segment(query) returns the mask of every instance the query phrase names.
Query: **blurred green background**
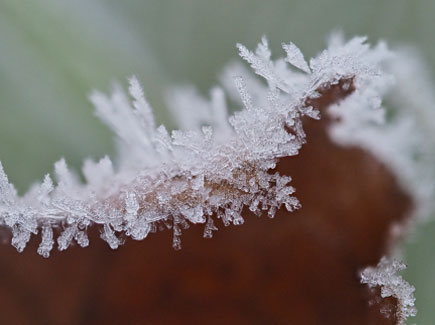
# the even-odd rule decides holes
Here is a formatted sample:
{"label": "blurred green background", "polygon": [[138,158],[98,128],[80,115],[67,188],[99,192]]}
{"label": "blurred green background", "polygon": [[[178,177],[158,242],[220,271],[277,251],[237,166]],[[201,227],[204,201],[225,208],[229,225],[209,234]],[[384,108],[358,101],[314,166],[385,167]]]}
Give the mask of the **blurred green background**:
{"label": "blurred green background", "polygon": [[[122,1],[108,0],[0,0],[0,158],[11,180],[21,193],[33,182],[52,170],[53,162],[64,156],[73,168],[79,169],[83,159],[88,156],[97,158],[114,152],[111,133],[93,116],[93,109],[86,96],[94,89],[108,91],[113,80],[124,81],[134,73],[142,81],[147,95],[156,112],[158,122],[175,126],[164,106],[164,91],[174,84],[191,83],[204,92],[216,83],[221,68],[236,56],[235,44],[239,41],[252,48],[263,34],[267,35],[273,49],[278,53],[282,41],[294,41],[309,57],[324,48],[326,36],[334,29],[342,29],[348,37],[357,34],[368,35],[373,42],[380,38],[385,39],[392,45],[409,44],[419,47],[434,72],[435,64],[434,19],[435,1],[431,0],[303,0],[226,0],[216,1],[194,0],[126,0]],[[434,296],[435,288],[435,257],[431,251],[435,241],[435,223],[431,222],[420,229],[409,239],[405,249],[406,260],[409,266],[405,276],[416,288],[418,315],[413,321],[422,324],[435,324]]]}

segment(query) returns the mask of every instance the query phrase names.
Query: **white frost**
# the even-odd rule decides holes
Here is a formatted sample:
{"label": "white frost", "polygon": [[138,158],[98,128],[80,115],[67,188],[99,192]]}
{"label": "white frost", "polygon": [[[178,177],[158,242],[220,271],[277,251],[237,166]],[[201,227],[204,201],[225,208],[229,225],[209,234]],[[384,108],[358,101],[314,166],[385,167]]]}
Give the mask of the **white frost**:
{"label": "white frost", "polygon": [[397,314],[396,314],[399,324],[405,324],[408,318],[416,315],[417,311],[414,305],[415,303],[415,299],[414,294],[415,288],[404,280],[398,273],[406,268],[406,265],[396,260],[388,260],[384,256],[376,267],[367,267],[361,274],[361,283],[367,284],[370,288],[381,287],[381,298],[392,297],[397,298],[398,305]]}
{"label": "white frost", "polygon": [[[310,69],[299,49],[292,44],[283,46],[288,57],[272,60],[267,41],[264,37],[254,53],[238,44],[240,54],[251,66],[255,73],[265,78],[267,85],[255,81],[252,77],[238,74],[244,69],[228,70],[235,85],[236,92],[230,90],[227,82],[222,87],[232,96],[237,93],[244,108],[227,118],[227,102],[224,91],[218,86],[211,91],[210,100],[202,97],[196,91],[179,89],[172,95],[171,106],[174,111],[180,109],[178,116],[182,130],[169,133],[164,126],[156,126],[149,104],[136,78],[130,78],[129,96],[119,86],[115,86],[111,96],[96,92],[90,97],[96,108],[96,115],[112,129],[117,137],[119,153],[115,167],[107,156],[98,162],[87,160],[83,168],[86,184],[81,183],[78,176],[69,170],[64,160],[55,163],[56,185],[48,175],[42,184],[35,187],[22,197],[18,197],[0,164],[0,223],[10,228],[13,234],[12,243],[19,251],[23,250],[32,233],[42,232],[42,241],[38,251],[44,258],[48,256],[54,244],[54,234],[60,233],[56,240],[60,251],[67,249],[73,241],[84,247],[90,243],[85,231],[92,225],[100,225],[102,237],[113,249],[122,244],[126,235],[140,241],[164,226],[174,231],[174,247],[180,248],[180,233],[192,223],[205,223],[204,237],[210,237],[217,228],[213,219],[221,219],[224,225],[241,225],[244,221],[241,212],[245,206],[258,215],[265,209],[271,218],[282,205],[291,212],[301,206],[293,194],[295,189],[290,186],[291,177],[270,173],[279,158],[297,155],[306,140],[301,117],[320,118],[317,109],[305,105],[306,99],[319,97],[318,88],[336,86],[340,80],[353,80],[359,94],[367,95],[371,103],[378,105],[378,99],[383,93],[383,85],[388,86],[389,77],[383,73],[381,64],[386,58],[383,46],[372,48],[365,43],[365,38],[358,38],[332,46],[310,61]],[[304,73],[288,65],[286,61]]]}
{"label": "white frost", "polygon": [[[435,116],[435,98],[434,94],[435,84],[428,74],[428,68],[424,66],[423,61],[414,49],[399,49],[394,52],[389,51],[382,41],[377,47],[377,52],[385,58],[383,66],[384,74],[374,75],[370,86],[356,84],[357,90],[344,100],[330,107],[328,111],[336,120],[329,129],[331,137],[338,143],[347,146],[355,146],[362,147],[373,154],[381,161],[385,163],[396,176],[403,189],[411,195],[415,202],[416,208],[412,213],[419,220],[425,220],[435,209],[434,198],[435,192]],[[332,42],[337,46],[343,45],[344,41],[339,35],[335,35]],[[378,57],[369,59],[377,61]]]}
{"label": "white frost", "polygon": [[286,61],[291,64],[298,68],[307,73],[310,73],[310,69],[301,51],[294,43],[290,42],[289,44],[285,44],[283,43],[282,45],[287,54]]}

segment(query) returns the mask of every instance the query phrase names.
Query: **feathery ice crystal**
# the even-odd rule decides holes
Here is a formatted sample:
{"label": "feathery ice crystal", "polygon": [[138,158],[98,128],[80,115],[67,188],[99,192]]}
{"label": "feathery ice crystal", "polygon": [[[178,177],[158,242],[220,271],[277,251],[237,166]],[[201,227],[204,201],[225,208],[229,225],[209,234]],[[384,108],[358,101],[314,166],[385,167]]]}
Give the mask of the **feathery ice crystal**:
{"label": "feathery ice crystal", "polygon": [[[366,284],[371,288],[381,287],[381,298],[392,297],[397,298],[398,304],[398,308],[396,314],[397,319],[399,324],[406,324],[407,317],[415,316],[417,311],[414,306],[415,300],[413,293],[415,289],[412,285],[408,284],[401,276],[395,273],[402,271],[406,268],[405,264],[395,260],[388,260],[384,256],[376,267],[367,267],[361,274],[361,282]],[[381,311],[388,317],[390,317],[390,310]]]}
{"label": "feathery ice crystal", "polygon": [[[387,63],[395,57],[382,42],[371,49],[364,37],[357,37],[347,42],[338,36],[332,38],[328,48],[307,62],[299,49],[292,43],[282,45],[287,57],[272,61],[266,38],[262,39],[254,53],[238,44],[240,54],[251,66],[254,72],[266,80],[267,85],[260,82],[242,66],[234,65],[227,69],[223,77],[223,87],[213,89],[208,101],[189,88],[176,89],[169,95],[169,102],[182,130],[169,133],[163,125],[156,127],[151,109],[136,78],[130,78],[129,96],[119,87],[115,87],[110,97],[96,91],[91,97],[98,117],[114,130],[120,147],[115,169],[107,156],[98,162],[85,161],[83,168],[86,183],[82,184],[62,159],[55,164],[56,186],[48,174],[41,184],[36,184],[23,196],[19,198],[0,164],[0,223],[10,228],[13,234],[12,244],[21,253],[32,235],[41,232],[41,243],[37,252],[47,258],[55,243],[55,233],[59,233],[57,240],[58,250],[66,250],[74,239],[82,248],[90,244],[86,232],[89,227],[97,224],[102,228],[101,237],[115,250],[122,242],[121,238],[128,236],[141,241],[150,233],[167,227],[174,231],[174,248],[180,248],[180,232],[191,224],[205,223],[204,237],[212,237],[216,219],[221,219],[224,225],[241,225],[244,221],[241,212],[245,206],[258,215],[266,211],[271,218],[283,204],[289,212],[301,207],[290,184],[291,178],[272,172],[279,158],[297,155],[305,140],[303,118],[320,118],[320,112],[309,104],[328,89],[339,87],[344,95],[327,113],[338,115],[342,118],[331,126],[331,136],[342,144],[363,145],[369,137],[363,134],[368,123],[376,131],[378,140],[387,138],[380,125],[384,111],[381,106],[381,97],[387,93],[393,84]],[[403,154],[399,148],[390,155],[391,147],[385,146],[376,151],[381,159],[401,161]],[[226,105],[229,100],[243,104],[243,109],[228,118]],[[229,85],[229,74],[235,87]],[[227,101],[223,88],[230,96]],[[234,88],[239,97],[235,99]]]}

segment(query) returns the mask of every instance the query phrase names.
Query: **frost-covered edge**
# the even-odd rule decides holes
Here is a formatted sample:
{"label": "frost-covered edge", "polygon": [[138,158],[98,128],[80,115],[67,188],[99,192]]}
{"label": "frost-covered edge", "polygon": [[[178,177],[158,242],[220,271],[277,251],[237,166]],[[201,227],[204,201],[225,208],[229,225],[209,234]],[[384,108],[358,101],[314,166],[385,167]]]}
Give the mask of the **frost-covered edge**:
{"label": "frost-covered edge", "polygon": [[[257,82],[237,75],[233,78],[244,109],[228,118],[224,91],[220,88],[212,89],[211,100],[200,100],[200,109],[195,108],[197,97],[182,92],[178,102],[185,97],[192,101],[192,105],[181,105],[179,116],[189,116],[183,120],[193,127],[187,131],[173,131],[170,135],[164,126],[156,127],[151,109],[136,78],[131,78],[129,90],[132,100],[119,87],[115,87],[110,97],[95,91],[91,98],[96,108],[96,114],[115,131],[119,145],[119,154],[116,171],[107,156],[98,162],[85,161],[83,169],[87,184],[80,183],[77,176],[67,168],[65,161],[61,160],[55,164],[56,186],[47,174],[42,184],[36,184],[23,196],[19,198],[0,164],[0,222],[12,230],[12,244],[21,253],[32,235],[41,232],[42,240],[37,252],[47,258],[54,245],[54,228],[61,232],[57,238],[58,250],[66,250],[73,240],[84,247],[90,244],[85,230],[93,224],[102,226],[102,238],[113,248],[117,248],[122,242],[118,235],[123,234],[137,240],[144,239],[150,233],[166,227],[174,230],[174,247],[179,248],[181,230],[191,223],[205,223],[204,235],[209,238],[215,229],[214,218],[221,219],[225,225],[243,223],[241,212],[244,205],[259,215],[266,209],[270,218],[284,204],[289,212],[301,206],[293,194],[295,190],[289,184],[291,177],[268,173],[280,158],[296,155],[306,140],[301,117],[319,118],[319,112],[305,102],[321,95],[316,90],[336,85],[341,81],[352,81],[358,92],[369,94],[373,101],[364,103],[364,108],[370,112],[379,110],[378,99],[382,92],[375,91],[381,85],[387,85],[389,79],[381,68],[381,64],[390,54],[383,43],[371,49],[364,37],[357,37],[346,43],[331,43],[328,49],[306,62],[300,50],[293,44],[282,44],[287,57],[273,61],[265,37],[253,52],[238,44],[241,57],[249,63],[255,72],[266,80],[268,87],[256,85],[255,92],[250,92],[247,85]],[[200,127],[205,122],[210,126]]]}
{"label": "frost-covered edge", "polygon": [[[406,265],[398,260],[382,257],[380,261],[376,267],[368,267],[361,272],[361,283],[367,284],[371,288],[380,288],[380,294],[382,298],[392,297],[397,300],[397,309],[394,316],[396,317],[399,325],[406,324],[407,319],[416,315],[417,311],[414,305],[415,303],[415,299],[414,294],[415,288],[403,279],[401,275],[397,274],[405,269]],[[381,310],[382,313],[388,318],[392,317],[391,310]]]}

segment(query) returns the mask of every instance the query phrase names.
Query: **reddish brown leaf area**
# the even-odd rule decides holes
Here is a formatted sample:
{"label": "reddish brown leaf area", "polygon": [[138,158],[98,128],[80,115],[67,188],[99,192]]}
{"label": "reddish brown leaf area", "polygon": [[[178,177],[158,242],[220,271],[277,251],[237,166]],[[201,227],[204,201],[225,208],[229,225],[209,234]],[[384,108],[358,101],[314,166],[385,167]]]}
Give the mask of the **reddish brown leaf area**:
{"label": "reddish brown leaf area", "polygon": [[[245,214],[246,223],[239,227],[222,227],[210,241],[202,238],[202,226],[194,226],[182,236],[183,250],[175,251],[171,248],[172,235],[169,230],[153,235],[141,242],[128,241],[120,250],[113,251],[93,232],[90,247],[85,249],[75,247],[61,253],[54,252],[48,261],[36,255],[38,239],[34,238],[24,253],[19,254],[9,245],[0,245],[0,300],[2,323],[65,324],[101,323],[130,324],[154,323],[165,324],[185,323],[272,324],[393,324],[394,318],[387,319],[380,312],[381,305],[394,311],[396,300],[390,299],[369,305],[380,292],[372,292],[359,283],[359,271],[369,264],[376,264],[382,255],[387,252],[390,226],[406,217],[411,207],[411,199],[401,191],[391,173],[371,155],[360,149],[339,147],[330,141],[325,130],[328,120],[320,121],[306,120],[307,142],[299,156],[283,159],[277,168],[281,172],[291,175],[303,208],[292,214],[281,209],[273,220]],[[321,109],[344,93],[338,88],[334,88],[312,103]]]}

